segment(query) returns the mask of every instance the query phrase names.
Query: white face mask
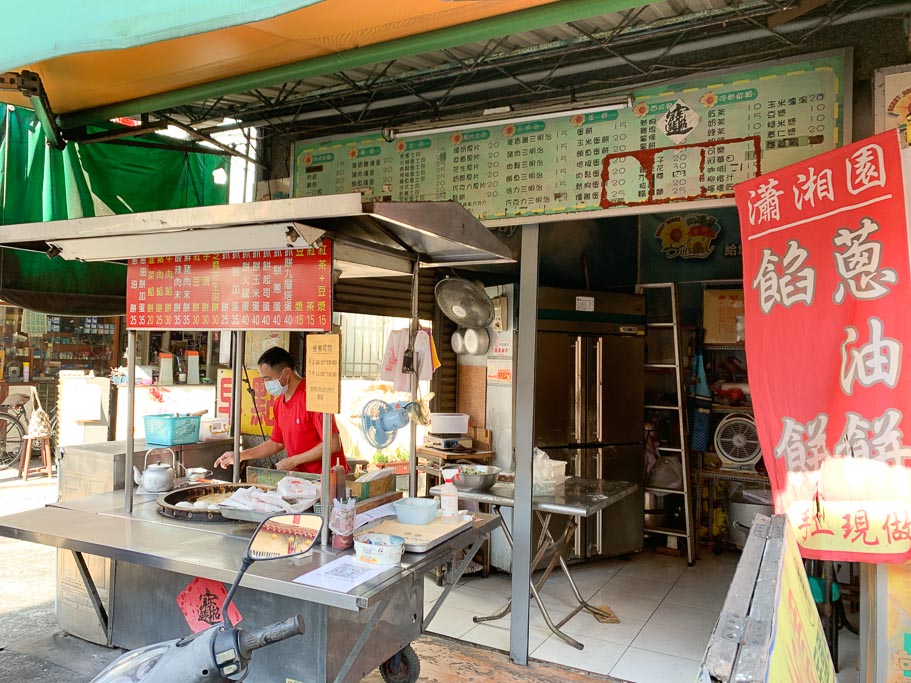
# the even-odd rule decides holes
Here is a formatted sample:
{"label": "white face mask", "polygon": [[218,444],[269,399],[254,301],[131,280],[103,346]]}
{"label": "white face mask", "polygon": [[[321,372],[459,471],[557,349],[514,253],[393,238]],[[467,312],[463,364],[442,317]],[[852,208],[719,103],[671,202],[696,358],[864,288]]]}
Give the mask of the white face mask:
{"label": "white face mask", "polygon": [[268,379],[264,380],[264,386],[267,392],[272,396],[276,397],[284,395],[287,391],[288,386],[282,385],[280,378],[276,379]]}

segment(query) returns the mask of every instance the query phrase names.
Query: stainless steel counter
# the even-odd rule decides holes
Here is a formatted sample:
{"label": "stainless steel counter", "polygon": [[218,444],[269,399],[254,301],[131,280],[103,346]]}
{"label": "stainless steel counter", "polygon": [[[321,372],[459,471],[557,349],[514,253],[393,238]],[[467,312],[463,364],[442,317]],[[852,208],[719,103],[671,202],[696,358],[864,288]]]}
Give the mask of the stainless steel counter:
{"label": "stainless steel counter", "polygon": [[[637,486],[631,482],[588,479],[572,477],[566,479],[565,484],[557,487],[554,495],[533,496],[533,510],[540,512],[571,516],[589,517],[624,498],[636,492]],[[514,483],[496,483],[490,490],[473,492],[459,491],[459,498],[499,506],[514,507]],[[429,492],[434,495],[440,495],[440,487],[433,487]]]}
{"label": "stainless steel counter", "polygon": [[[136,507],[136,515],[127,515],[115,500],[120,494],[107,493],[0,518],[0,535],[113,559],[142,566],[230,583],[235,575],[248,540],[257,525],[250,523],[225,524],[181,522],[158,515],[153,497],[147,496]],[[424,554],[406,553],[399,565],[348,593],[341,593],[295,583],[294,579],[340,557],[330,549],[315,548],[308,556],[285,562],[265,562],[255,564],[244,578],[243,585],[247,588],[348,610],[365,609],[388,588],[404,577],[422,573],[434,566],[445,563],[455,548],[468,546],[480,535],[490,533],[499,523],[495,516],[479,514],[472,528]]]}

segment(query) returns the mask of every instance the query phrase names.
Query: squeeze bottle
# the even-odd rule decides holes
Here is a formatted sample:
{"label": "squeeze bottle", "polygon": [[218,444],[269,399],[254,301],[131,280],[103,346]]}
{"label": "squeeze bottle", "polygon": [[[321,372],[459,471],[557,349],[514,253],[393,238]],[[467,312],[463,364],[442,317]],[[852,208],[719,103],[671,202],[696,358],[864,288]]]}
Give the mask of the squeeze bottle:
{"label": "squeeze bottle", "polygon": [[458,470],[444,470],[442,472],[445,482],[440,488],[441,504],[441,516],[444,521],[456,521],[458,517],[458,490],[452,482],[454,477],[458,472]]}

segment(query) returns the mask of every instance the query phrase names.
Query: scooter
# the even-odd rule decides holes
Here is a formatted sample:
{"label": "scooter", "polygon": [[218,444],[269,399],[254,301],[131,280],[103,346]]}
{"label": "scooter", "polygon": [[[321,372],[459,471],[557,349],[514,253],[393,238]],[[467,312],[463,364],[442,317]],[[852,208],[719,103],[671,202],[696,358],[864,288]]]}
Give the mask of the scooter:
{"label": "scooter", "polygon": [[243,680],[249,672],[249,664],[254,650],[304,633],[305,624],[301,615],[258,629],[249,631],[232,626],[228,614],[228,608],[244,574],[254,562],[284,559],[304,554],[311,549],[322,529],[322,519],[319,515],[279,513],[264,520],[255,531],[243,556],[241,567],[225,599],[222,609],[224,622],[189,636],[136,649],[124,654],[93,679],[92,683],[217,683]]}

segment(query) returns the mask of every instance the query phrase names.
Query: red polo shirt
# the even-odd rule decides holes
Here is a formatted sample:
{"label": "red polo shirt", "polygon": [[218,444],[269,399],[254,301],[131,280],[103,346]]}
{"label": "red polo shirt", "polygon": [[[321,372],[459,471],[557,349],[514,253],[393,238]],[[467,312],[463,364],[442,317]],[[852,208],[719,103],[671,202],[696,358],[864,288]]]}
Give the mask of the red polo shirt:
{"label": "red polo shirt", "polygon": [[[289,400],[280,397],[273,402],[273,410],[275,421],[271,435],[271,440],[284,446],[288,457],[304,453],[321,443],[323,426],[322,413],[308,411],[306,407],[306,397],[305,380],[302,380]],[[322,468],[321,459],[296,466],[295,471],[319,474]],[[348,469],[344,453],[341,447],[331,455],[331,465],[341,465]],[[331,421],[333,434],[339,432],[333,416]]]}

